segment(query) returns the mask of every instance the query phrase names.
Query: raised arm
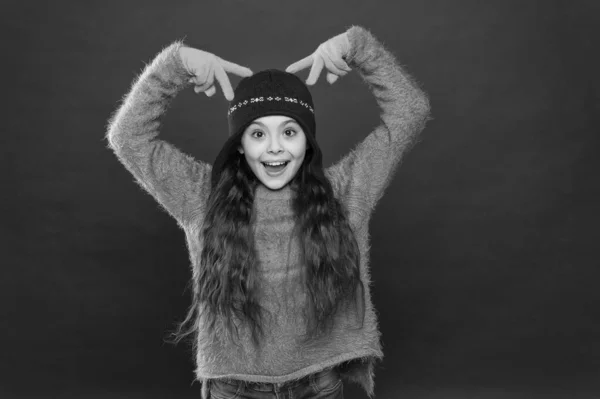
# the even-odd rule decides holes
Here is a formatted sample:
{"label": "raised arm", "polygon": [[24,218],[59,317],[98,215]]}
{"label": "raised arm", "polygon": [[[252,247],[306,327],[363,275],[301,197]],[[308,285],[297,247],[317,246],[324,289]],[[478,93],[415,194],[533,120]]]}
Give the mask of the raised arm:
{"label": "raised arm", "polygon": [[203,213],[210,188],[211,165],[185,154],[174,146],[158,138],[162,119],[172,100],[179,91],[192,83],[196,84],[196,92],[204,91],[209,97],[215,93],[214,81],[218,80],[222,87],[226,97],[232,97],[233,93],[225,72],[235,68],[234,72],[244,75],[253,73],[206,52],[184,46],[182,42],[177,41],[160,52],[135,81],[130,91],[125,97],[121,106],[109,121],[109,127],[106,135],[109,145],[123,165],[131,172],[140,186],[157,200],[160,204],[182,227],[196,216]]}
{"label": "raised arm", "polygon": [[390,183],[403,156],[416,142],[417,136],[423,129],[430,114],[430,108],[427,96],[397,62],[393,55],[367,30],[361,27],[353,26],[347,32],[350,43],[350,49],[345,59],[349,66],[357,70],[372,92],[380,108],[380,123],[370,134],[342,159],[325,170],[326,175],[331,182],[335,193],[349,208],[368,216],[374,209],[377,203]]}
{"label": "raised arm", "polygon": [[158,138],[160,131],[162,118],[175,95],[188,84],[192,76],[185,68],[179,55],[180,42],[175,42],[160,52],[135,81],[130,91],[125,97],[121,106],[110,120],[107,135],[109,145],[120,161],[132,174],[139,185],[159,202],[162,207],[182,225],[197,211],[202,211],[202,198],[209,190],[210,165],[196,160],[185,154],[169,143]]}

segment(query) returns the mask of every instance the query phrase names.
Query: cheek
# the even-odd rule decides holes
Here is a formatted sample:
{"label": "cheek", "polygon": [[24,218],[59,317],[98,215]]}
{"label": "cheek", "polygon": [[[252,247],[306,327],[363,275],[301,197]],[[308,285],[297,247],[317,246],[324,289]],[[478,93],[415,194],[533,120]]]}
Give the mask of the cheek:
{"label": "cheek", "polygon": [[294,145],[291,149],[291,150],[295,157],[299,159],[304,157],[306,153],[307,147],[305,142],[301,142]]}
{"label": "cheek", "polygon": [[261,151],[260,146],[254,145],[245,145],[244,148],[244,155],[246,159],[248,162],[252,162],[257,161],[260,157]]}

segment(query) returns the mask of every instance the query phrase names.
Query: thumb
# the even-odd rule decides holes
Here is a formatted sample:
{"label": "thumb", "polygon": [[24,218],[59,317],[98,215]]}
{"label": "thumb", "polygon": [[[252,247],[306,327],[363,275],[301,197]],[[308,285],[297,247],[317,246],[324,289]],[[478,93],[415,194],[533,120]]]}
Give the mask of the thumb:
{"label": "thumb", "polygon": [[212,86],[203,92],[209,97],[213,96],[216,92],[216,88],[213,84]]}
{"label": "thumb", "polygon": [[330,72],[328,72],[326,77],[327,81],[331,84],[335,83],[339,77],[339,76]]}

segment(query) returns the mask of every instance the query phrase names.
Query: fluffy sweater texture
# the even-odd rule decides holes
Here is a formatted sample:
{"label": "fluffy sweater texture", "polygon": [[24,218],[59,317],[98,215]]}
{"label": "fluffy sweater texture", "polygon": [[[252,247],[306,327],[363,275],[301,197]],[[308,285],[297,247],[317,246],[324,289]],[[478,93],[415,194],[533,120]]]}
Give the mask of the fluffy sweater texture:
{"label": "fluffy sweater texture", "polygon": [[[240,329],[240,341],[236,346],[229,341],[222,325],[210,331],[199,318],[195,350],[197,380],[203,383],[211,379],[230,378],[256,382],[281,383],[298,379],[327,368],[338,366],[343,379],[359,384],[370,397],[374,396],[374,366],[383,356],[377,318],[370,295],[369,248],[369,220],[378,201],[389,184],[404,154],[415,144],[429,117],[429,103],[426,95],[396,61],[392,54],[366,29],[354,25],[348,31],[352,49],[346,58],[348,65],[358,72],[373,93],[380,108],[380,123],[355,148],[325,171],[336,196],[348,212],[349,221],[360,248],[362,281],[365,287],[365,320],[362,328],[352,309],[337,314],[331,335],[305,345],[299,344],[298,337],[306,332],[301,310],[306,299],[300,279],[302,267],[299,260],[298,243],[291,236],[295,218],[291,206],[291,191],[288,186],[274,192],[260,183],[255,194],[256,230],[255,244],[259,256],[261,304],[271,315],[266,344],[257,349],[252,345],[248,330]],[[195,159],[159,138],[161,120],[175,95],[189,84],[190,75],[183,66],[178,50],[184,44],[178,40],[160,52],[135,81],[120,107],[111,119],[106,137],[110,148],[143,189],[155,198],[185,232],[193,273],[199,266],[203,244],[199,236],[210,188],[211,164]],[[203,399],[209,395],[203,384]]]}

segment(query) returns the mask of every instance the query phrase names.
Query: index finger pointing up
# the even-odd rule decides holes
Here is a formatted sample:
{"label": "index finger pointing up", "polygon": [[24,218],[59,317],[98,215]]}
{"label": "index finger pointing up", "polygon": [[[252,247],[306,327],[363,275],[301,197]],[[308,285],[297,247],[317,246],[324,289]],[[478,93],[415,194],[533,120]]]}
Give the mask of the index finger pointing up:
{"label": "index finger pointing up", "polygon": [[231,62],[221,59],[221,63],[225,71],[231,73],[235,74],[242,77],[247,77],[252,75],[253,73],[249,68],[241,66],[232,62]]}

